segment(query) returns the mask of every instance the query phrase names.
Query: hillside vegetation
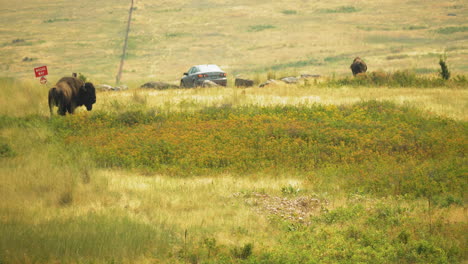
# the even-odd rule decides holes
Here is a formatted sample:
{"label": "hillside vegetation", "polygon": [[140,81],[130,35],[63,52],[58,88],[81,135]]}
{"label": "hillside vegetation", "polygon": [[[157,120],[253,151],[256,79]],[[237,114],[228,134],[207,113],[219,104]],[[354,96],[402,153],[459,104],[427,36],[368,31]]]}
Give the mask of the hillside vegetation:
{"label": "hillside vegetation", "polygon": [[[468,47],[466,35],[468,25],[465,17],[468,7],[463,0],[437,1],[386,0],[377,2],[369,0],[347,3],[336,0],[323,2],[295,0],[284,2],[237,0],[224,1],[218,0],[190,2],[177,0],[157,2],[144,0],[138,0],[135,5],[123,78],[123,82],[155,80],[173,81],[176,85],[182,75],[191,65],[211,63],[219,64],[231,76],[242,74],[249,76],[268,71],[285,71],[326,75],[337,75],[350,74],[349,66],[356,55],[368,62],[369,71],[391,71],[410,69],[419,74],[436,74],[440,55],[447,54],[449,65],[454,74],[466,73],[468,69],[467,58]],[[0,5],[0,38],[1,72],[9,76],[32,79],[34,66],[48,65],[51,82],[74,72],[81,72],[99,82],[113,82],[117,73],[123,44],[130,1],[122,0],[82,1],[78,2],[60,1],[37,2],[33,0],[13,1],[1,0]]]}
{"label": "hillside vegetation", "polygon": [[[80,106],[74,115],[50,115],[47,102],[50,83],[77,71],[95,84],[114,83],[120,58],[130,0],[67,1],[0,0],[0,93],[0,264],[21,263],[192,263],[294,264],[299,263],[464,263],[468,261],[467,169],[468,127],[467,38],[466,4],[463,0],[439,1],[386,0],[382,1],[252,1],[242,0],[160,1],[136,0],[123,79],[130,89],[123,91],[97,91],[97,102],[90,113]],[[190,65],[216,63],[228,72],[228,87],[154,90],[137,88],[146,81],[163,81],[175,84]],[[304,73],[322,75],[292,84],[281,83],[260,88],[259,82]],[[352,77],[349,65],[357,55],[368,63],[369,73]],[[33,68],[44,65],[49,67],[48,85],[40,85],[33,75]],[[234,88],[234,75],[254,79],[256,87]],[[448,81],[439,76],[439,59],[446,58]]]}
{"label": "hillside vegetation", "polygon": [[[45,94],[36,96],[31,84],[4,79],[2,89],[8,92],[7,105],[2,105],[0,120],[0,188],[3,198],[0,202],[0,261],[7,263],[116,263],[375,263],[462,263],[466,258],[466,171],[466,89],[365,88],[329,88],[292,86],[240,89],[227,88],[153,91],[134,91],[119,93],[98,93],[98,103],[92,113],[79,112],[72,116],[48,118]],[[363,102],[346,96],[360,96]],[[439,116],[429,113],[437,109]]]}

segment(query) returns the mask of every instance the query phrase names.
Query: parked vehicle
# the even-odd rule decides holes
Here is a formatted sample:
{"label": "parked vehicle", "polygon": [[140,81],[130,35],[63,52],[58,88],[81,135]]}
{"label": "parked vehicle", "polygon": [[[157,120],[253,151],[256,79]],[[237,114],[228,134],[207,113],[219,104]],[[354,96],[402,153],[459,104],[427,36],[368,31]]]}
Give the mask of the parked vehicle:
{"label": "parked vehicle", "polygon": [[190,68],[188,72],[185,73],[180,82],[180,87],[190,88],[193,87],[202,86],[203,82],[207,80],[211,81],[219,85],[226,86],[227,82],[227,74],[216,65],[212,64],[208,65],[197,65]]}

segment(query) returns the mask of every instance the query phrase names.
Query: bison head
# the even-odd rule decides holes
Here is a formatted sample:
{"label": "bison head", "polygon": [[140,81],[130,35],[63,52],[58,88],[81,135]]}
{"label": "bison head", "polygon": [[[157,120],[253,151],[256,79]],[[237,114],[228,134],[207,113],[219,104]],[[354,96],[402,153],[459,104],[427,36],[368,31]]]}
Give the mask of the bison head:
{"label": "bison head", "polygon": [[96,101],[96,96],[94,84],[87,82],[84,86],[80,88],[79,95],[79,104],[77,105],[85,105],[87,110],[91,112],[93,105]]}

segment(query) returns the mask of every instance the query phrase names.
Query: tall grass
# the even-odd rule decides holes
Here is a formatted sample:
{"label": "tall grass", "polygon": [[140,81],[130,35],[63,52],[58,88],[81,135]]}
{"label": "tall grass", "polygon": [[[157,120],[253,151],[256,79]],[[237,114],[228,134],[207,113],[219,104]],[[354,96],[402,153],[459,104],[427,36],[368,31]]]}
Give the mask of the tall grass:
{"label": "tall grass", "polygon": [[[98,164],[104,167],[143,168],[166,174],[183,175],[198,175],[227,172],[240,174],[297,172],[304,173],[329,167],[344,167],[348,172],[348,188],[359,188],[373,193],[421,195],[426,175],[431,174],[443,190],[462,195],[463,183],[456,179],[462,174],[458,168],[463,162],[463,154],[466,150],[466,124],[435,118],[425,118],[420,112],[408,107],[398,107],[392,103],[372,101],[339,108],[335,106],[295,107],[273,107],[269,108],[245,107],[241,108],[213,107],[192,113],[161,114],[155,115],[140,110],[124,112],[117,115],[97,113],[89,118],[82,116],[67,119],[65,123],[59,123],[56,129],[62,132],[68,145],[84,145],[90,148]],[[397,163],[401,173],[395,173],[394,167]]]}
{"label": "tall grass", "polygon": [[1,260],[7,263],[48,263],[56,261],[63,263],[76,263],[85,262],[91,259],[104,263],[111,261],[120,262],[124,261],[130,263],[134,260],[146,255],[156,258],[162,258],[166,257],[175,241],[174,233],[165,224],[155,225],[150,225],[129,217],[118,212],[113,212],[107,215],[93,214],[68,218],[57,218],[39,223],[32,223],[19,219],[8,219],[0,224],[0,244]]}
{"label": "tall grass", "polygon": [[[227,88],[154,91],[134,90],[121,93],[98,93],[98,102],[92,112],[79,111],[74,115],[49,117],[45,95],[30,98],[33,106],[22,108],[21,97],[12,97],[3,108],[0,122],[0,262],[9,263],[266,263],[353,263],[357,262],[388,263],[462,263],[467,257],[464,249],[466,217],[464,212],[466,180],[463,169],[466,162],[466,119],[463,115],[465,90],[445,88],[432,89],[341,87],[314,87],[301,85],[245,89]],[[423,109],[436,106],[457,119],[439,117]],[[19,95],[31,92],[29,87],[17,83],[8,91]],[[413,106],[404,105],[404,99],[419,103]],[[379,101],[388,97],[396,103]]]}
{"label": "tall grass", "polygon": [[2,95],[0,99],[0,115],[17,116],[21,116],[27,114],[38,114],[45,115],[48,111],[47,101],[48,91],[48,87],[40,84],[39,82],[24,81],[13,78],[0,78],[0,90],[2,91]]}
{"label": "tall grass", "polygon": [[468,83],[466,77],[461,75],[452,81],[446,82],[448,79],[429,76],[420,76],[413,72],[408,70],[406,71],[397,71],[392,73],[380,71],[367,73],[363,73],[359,74],[355,77],[351,77],[332,79],[330,81],[322,83],[321,85],[332,87],[341,86],[363,86],[370,87],[368,86],[387,87],[415,87],[420,88],[443,87],[460,87],[464,88]]}
{"label": "tall grass", "polygon": [[176,238],[171,228],[161,220],[154,220],[150,225],[139,219],[134,219],[118,209],[102,212],[87,210],[78,214],[76,210],[83,203],[93,203],[101,192],[107,193],[107,180],[97,176],[94,162],[83,148],[64,146],[61,139],[51,128],[51,121],[46,118],[31,116],[20,118],[3,116],[0,120],[0,129],[2,137],[2,144],[7,146],[12,154],[0,156],[0,192],[2,196],[0,203],[0,261],[7,263],[48,263],[56,261],[64,263],[78,263],[84,261],[93,260],[105,263],[110,260],[131,262],[132,259],[146,255],[155,258],[164,258],[170,253],[171,245]]}

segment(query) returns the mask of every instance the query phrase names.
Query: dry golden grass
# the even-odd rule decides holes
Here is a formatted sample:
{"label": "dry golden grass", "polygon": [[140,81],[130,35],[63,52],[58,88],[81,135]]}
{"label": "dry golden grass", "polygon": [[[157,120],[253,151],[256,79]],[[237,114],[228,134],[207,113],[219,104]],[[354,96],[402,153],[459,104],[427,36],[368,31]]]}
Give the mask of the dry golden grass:
{"label": "dry golden grass", "polygon": [[[367,0],[344,3],[338,0],[324,1],[291,0],[286,3],[260,0],[213,0],[190,3],[180,0],[162,2],[137,0],[123,79],[132,89],[122,92],[99,92],[94,111],[119,112],[141,107],[169,111],[193,111],[211,106],[239,106],[304,105],[323,104],[346,105],[368,100],[387,100],[398,104],[414,106],[430,115],[437,115],[468,122],[468,91],[463,87],[456,89],[385,88],[363,87],[320,88],[312,86],[281,85],[262,88],[220,88],[174,89],[162,91],[137,89],[144,81],[159,80],[177,83],[183,72],[195,64],[216,63],[228,72],[231,84],[233,76],[240,74],[259,80],[265,79],[266,72],[296,75],[307,73],[328,76],[350,75],[349,65],[355,56],[360,56],[368,63],[369,71],[412,69],[415,73],[437,73],[439,56],[446,51],[453,75],[468,73],[468,43],[465,32],[438,34],[436,30],[451,27],[467,27],[468,5],[462,0],[449,1]],[[339,189],[339,177],[321,182],[294,175],[251,175],[239,177],[226,174],[209,177],[179,178],[125,170],[95,169],[91,159],[82,153],[65,153],[69,150],[50,141],[54,134],[45,124],[30,122],[26,128],[5,122],[0,131],[0,137],[16,152],[15,156],[0,159],[0,218],[5,223],[26,223],[26,227],[45,223],[46,237],[61,233],[47,224],[95,215],[109,216],[111,228],[114,218],[127,217],[135,223],[142,223],[161,232],[175,232],[177,238],[184,239],[184,230],[188,235],[188,243],[202,252],[200,244],[206,238],[215,238],[221,246],[237,246],[254,241],[256,254],[277,247],[287,233],[266,214],[259,214],[239,193],[263,192],[279,196],[283,187],[292,186],[314,192],[328,200],[327,209],[332,210],[349,204],[349,195]],[[72,1],[0,0],[0,77],[9,77],[14,80],[0,81],[0,116],[7,118],[37,115],[41,118],[48,117],[47,94],[48,86],[41,86],[32,73],[34,67],[47,65],[49,69],[49,87],[58,79],[73,72],[81,72],[96,84],[114,82],[118,67],[129,5],[128,0]],[[465,230],[468,217],[465,207],[454,206],[436,210],[432,216],[459,225],[461,231]],[[188,262],[187,258],[168,258],[148,254],[129,260],[123,248],[123,263],[159,263]],[[409,200],[407,205],[413,209],[407,217],[425,220],[427,213],[425,201]],[[375,199],[362,196],[359,201],[365,208],[373,208],[378,203],[394,205],[395,200]],[[70,246],[69,251],[91,242],[100,249],[104,245],[97,240]],[[17,258],[17,263],[37,263],[27,255]],[[177,255],[185,243],[172,244],[171,254]],[[353,6],[357,12],[335,12],[344,6]],[[129,229],[120,239],[124,242],[133,230]],[[170,223],[171,229],[160,228],[160,223]],[[83,108],[79,108],[77,115],[88,115]],[[95,263],[108,263],[110,259],[97,259]],[[448,232],[448,238],[463,232]],[[22,250],[24,246],[19,243],[13,250]],[[22,61],[27,56],[33,61]]]}
{"label": "dry golden grass", "polygon": [[47,115],[49,111],[47,102],[48,98],[48,87],[31,81],[0,80],[0,90],[3,94],[0,98],[0,115],[17,116],[22,116],[32,114]]}
{"label": "dry golden grass", "polygon": [[[403,105],[407,104],[436,115],[444,116],[457,120],[468,120],[468,90],[461,88],[454,89],[440,88],[426,88],[422,89],[412,88],[359,87],[321,88],[312,86],[306,87],[299,85],[278,85],[262,88],[210,88],[157,90],[132,88],[128,91],[118,92],[98,92],[97,101],[93,111],[122,111],[138,105],[151,108],[156,108],[163,111],[192,111],[212,106],[230,105],[235,107],[250,105],[268,106],[277,105],[303,105],[324,104],[345,105],[368,100],[387,100]],[[36,115],[45,116],[50,115],[47,103],[47,92],[51,85],[46,86],[30,81],[1,81],[0,85],[3,95],[0,99],[0,114],[12,116]],[[86,112],[85,108],[81,107],[77,109],[77,113]]]}
{"label": "dry golden grass", "polygon": [[[108,216],[111,222],[104,222],[108,228],[124,228],[128,225],[113,224],[114,219],[125,217],[132,221],[163,232],[174,232],[180,243],[171,244],[166,240],[159,241],[157,245],[169,247],[173,255],[184,250],[185,231],[187,234],[187,245],[198,254],[206,254],[202,245],[206,239],[216,239],[217,244],[224,250],[251,242],[255,243],[256,254],[280,247],[284,236],[288,234],[273,215],[259,209],[263,204],[247,198],[254,193],[265,193],[272,196],[286,197],[281,189],[291,186],[305,191],[305,195],[319,197],[327,211],[351,207],[355,202],[368,209],[378,206],[412,208],[405,216],[426,221],[424,225],[429,226],[426,200],[400,200],[392,198],[375,198],[357,194],[348,194],[339,189],[339,177],[331,177],[318,182],[312,177],[285,174],[274,177],[270,175],[222,175],[182,178],[135,171],[104,169],[93,169],[91,159],[80,153],[68,153],[58,145],[50,144],[51,132],[44,126],[33,127],[13,127],[0,129],[0,136],[6,138],[18,155],[14,157],[0,159],[0,191],[3,197],[0,202],[0,218],[7,223],[25,223],[30,226],[44,226],[43,236],[47,239],[51,250],[57,249],[49,238],[62,235],[61,230],[54,229],[50,223],[61,223],[77,219],[72,231],[81,230],[82,225],[101,226],[100,217],[94,222],[82,220],[94,216]],[[431,218],[456,224],[462,231],[468,217],[463,207],[453,206],[446,208],[434,208]],[[170,258],[154,253],[156,255],[140,255],[133,260],[123,259],[122,263],[184,263],[186,258]],[[97,254],[107,254],[106,247],[102,248],[100,236],[113,236],[104,230],[85,242],[95,245]],[[69,238],[66,242],[69,250],[83,249],[83,241],[75,241]],[[133,237],[134,229],[129,229],[118,238],[124,242]],[[33,251],[32,255],[26,255],[16,263],[34,262],[34,254],[41,254]],[[170,223],[171,229],[159,228],[161,223]],[[96,263],[104,263],[109,259],[103,260],[97,257]],[[123,106],[132,105],[132,101],[122,102]],[[197,92],[194,90],[181,90],[185,92]],[[75,261],[61,260],[67,264]],[[93,259],[92,254],[83,257]],[[67,195],[71,195],[71,200],[66,200]],[[125,250],[119,252],[125,257]],[[32,235],[29,239],[38,239]],[[320,216],[321,212],[317,211],[316,215]],[[144,237],[145,232],[138,233]]]}
{"label": "dry golden grass", "polygon": [[107,92],[98,94],[99,103],[95,105],[97,110],[112,111],[120,111],[128,108],[128,105],[139,104],[160,109],[164,111],[191,111],[211,106],[231,105],[235,107],[250,105],[269,106],[278,105],[305,105],[324,104],[347,105],[362,101],[375,100],[384,100],[403,105],[410,105],[433,114],[464,121],[468,120],[468,91],[464,89],[429,88],[425,89],[403,88],[371,88],[367,87],[357,88],[350,87],[334,88],[316,88],[310,87],[306,88],[294,85],[279,85],[263,88],[249,88],[245,89],[231,88],[203,88],[159,91],[139,89],[122,92]]}
{"label": "dry golden grass", "polygon": [[[349,66],[355,56],[361,56],[368,64],[370,71],[381,70],[389,71],[412,69],[422,73],[435,73],[439,67],[437,63],[440,55],[447,52],[449,66],[454,73],[466,73],[468,44],[463,32],[448,34],[435,33],[439,28],[462,27],[467,25],[464,19],[468,6],[461,0],[444,3],[433,0],[423,2],[402,0],[388,0],[376,2],[370,0],[348,3],[336,0],[324,2],[308,2],[292,0],[285,6],[283,2],[259,1],[226,1],[216,0],[194,3],[179,0],[159,3],[141,0],[136,2],[136,8],[129,38],[128,57],[124,68],[123,81],[128,82],[136,80],[163,80],[177,83],[183,72],[194,64],[217,63],[231,75],[252,74],[270,68],[274,70],[294,69],[301,73],[350,75]],[[33,70],[35,66],[48,65],[51,80],[80,71],[95,81],[112,83],[117,73],[130,1],[84,1],[76,2],[50,1],[46,3],[29,0],[14,2],[3,0],[0,3],[1,31],[0,55],[3,59],[0,68],[3,76],[34,79]],[[22,62],[23,57],[35,58],[32,62]],[[351,12],[339,11],[344,7],[352,8]],[[11,43],[17,39],[24,39],[22,43]]]}

